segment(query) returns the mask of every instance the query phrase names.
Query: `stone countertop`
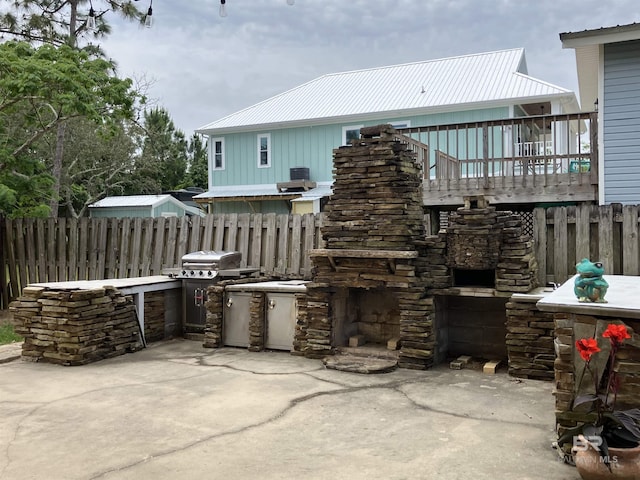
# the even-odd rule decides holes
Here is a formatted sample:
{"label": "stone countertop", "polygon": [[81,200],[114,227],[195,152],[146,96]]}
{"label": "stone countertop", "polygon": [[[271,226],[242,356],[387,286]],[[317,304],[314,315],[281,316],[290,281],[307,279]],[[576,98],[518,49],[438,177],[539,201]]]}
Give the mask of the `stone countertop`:
{"label": "stone countertop", "polygon": [[606,296],[607,303],[601,303],[579,302],[574,292],[575,275],[557,289],[537,302],[538,309],[542,311],[574,313],[587,315],[630,318],[640,319],[640,277],[636,276],[612,275],[604,275],[603,278],[608,282],[609,286]]}
{"label": "stone countertop", "polygon": [[181,281],[163,275],[136,277],[129,278],[111,279],[61,282],[31,283],[27,287],[39,287],[54,290],[88,290],[102,288],[109,286],[120,290],[130,288],[150,286],[161,285],[167,288],[178,288],[182,285]]}
{"label": "stone countertop", "polygon": [[246,283],[226,286],[224,290],[231,291],[261,291],[274,292],[293,293],[306,292],[306,285],[307,281],[297,280],[291,280],[287,281],[270,281],[264,282]]}

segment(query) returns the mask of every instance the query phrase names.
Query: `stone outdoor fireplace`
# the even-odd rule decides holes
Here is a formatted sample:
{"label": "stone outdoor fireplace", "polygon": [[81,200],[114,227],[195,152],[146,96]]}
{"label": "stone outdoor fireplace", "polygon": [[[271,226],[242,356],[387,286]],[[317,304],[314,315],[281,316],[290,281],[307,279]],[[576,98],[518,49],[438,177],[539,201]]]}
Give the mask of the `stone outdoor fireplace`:
{"label": "stone outdoor fireplace", "polygon": [[[361,140],[334,150],[334,181],[333,194],[327,204],[321,230],[326,247],[312,251],[313,277],[307,288],[304,311],[299,319],[294,346],[296,352],[312,358],[324,357],[343,347],[364,345],[395,352],[400,367],[425,369],[455,354],[494,355],[492,346],[499,346],[497,354],[506,358],[505,335],[505,302],[512,293],[530,291],[535,285],[535,263],[530,239],[523,235],[520,217],[509,212],[498,212],[480,196],[465,198],[465,205],[451,215],[448,228],[437,235],[428,235],[425,224],[422,191],[423,169],[406,145],[395,139],[395,131],[389,124],[361,129]],[[471,351],[472,345],[485,343],[480,350]]]}

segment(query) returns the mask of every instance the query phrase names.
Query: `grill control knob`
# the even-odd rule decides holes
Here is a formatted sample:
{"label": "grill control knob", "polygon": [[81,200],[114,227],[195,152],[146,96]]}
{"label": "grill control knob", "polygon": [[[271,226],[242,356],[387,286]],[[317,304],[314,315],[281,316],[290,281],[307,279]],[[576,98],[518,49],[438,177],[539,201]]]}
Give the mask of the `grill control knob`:
{"label": "grill control knob", "polygon": [[196,273],[192,270],[188,273],[192,276],[196,275],[194,274]]}
{"label": "grill control knob", "polygon": [[187,274],[187,271],[186,270],[182,270],[181,274],[184,276],[188,275]]}
{"label": "grill control knob", "polygon": [[204,272],[203,271],[199,271],[199,275],[202,276],[204,275]]}
{"label": "grill control knob", "polygon": [[207,275],[210,277],[212,276],[213,272],[212,271],[208,271]]}

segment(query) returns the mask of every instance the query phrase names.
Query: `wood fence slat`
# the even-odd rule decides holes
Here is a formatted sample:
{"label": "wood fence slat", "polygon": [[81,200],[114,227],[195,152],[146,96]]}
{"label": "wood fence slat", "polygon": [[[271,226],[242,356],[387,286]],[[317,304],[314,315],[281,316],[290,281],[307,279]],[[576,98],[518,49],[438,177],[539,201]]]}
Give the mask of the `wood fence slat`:
{"label": "wood fence slat", "polygon": [[578,263],[581,259],[590,257],[590,240],[591,242],[590,227],[591,223],[590,216],[591,206],[586,204],[581,204],[576,207],[576,253],[574,259],[574,263]]}
{"label": "wood fence slat", "polygon": [[250,233],[250,226],[251,214],[248,213],[238,214],[238,227],[239,231],[236,249],[241,253],[241,267],[246,267],[248,264],[249,253]]}
{"label": "wood fence slat", "polygon": [[226,218],[224,214],[216,215],[215,222],[214,239],[213,246],[213,250],[220,251],[224,249],[225,227],[225,222]]}
{"label": "wood fence slat", "polygon": [[57,281],[56,264],[56,218],[48,218],[46,222],[47,226],[47,264],[48,268],[47,277],[47,281],[52,282]]}
{"label": "wood fence slat", "polygon": [[65,217],[59,217],[57,220],[57,231],[56,235],[57,255],[56,259],[58,276],[56,281],[67,281],[68,274],[67,273],[67,258],[66,254],[67,240],[66,226],[67,222]]}
{"label": "wood fence slat", "polygon": [[16,253],[18,254],[17,261],[17,272],[18,281],[22,284],[28,283],[27,272],[27,259],[24,247],[24,220],[21,218],[17,218],[15,225]]}
{"label": "wood fence slat", "polygon": [[639,263],[639,247],[638,243],[639,239],[638,232],[638,206],[628,205],[623,205],[623,212],[622,235],[622,256],[623,274],[636,276],[640,274]]}
{"label": "wood fence slat", "polygon": [[[263,216],[261,213],[253,214],[253,222],[251,236],[251,250],[248,264],[253,267],[262,267],[262,230]],[[262,269],[260,273],[265,273]]]}
{"label": "wood fence slat", "polygon": [[[105,268],[107,264],[107,255],[119,253],[112,248],[110,252],[108,249],[108,239],[110,236],[109,224],[107,218],[100,218],[98,223],[99,227],[98,244],[97,271],[98,279],[112,278],[116,278],[115,266],[113,271],[106,272]],[[112,219],[112,223],[117,226],[118,222],[117,219]]]}
{"label": "wood fence slat", "polygon": [[538,278],[538,284],[544,287],[547,283],[547,264],[546,260],[547,240],[547,231],[546,212],[544,208],[535,208],[533,217],[534,221],[533,235],[535,254],[537,261],[537,266],[538,270],[537,274]]}
{"label": "wood fence slat", "polygon": [[214,223],[215,217],[212,213],[205,216],[205,223],[204,232],[201,243],[202,247],[202,250],[213,250],[213,241]]}
{"label": "wood fence slat", "polygon": [[7,245],[7,252],[9,272],[9,280],[11,284],[11,294],[15,297],[19,296],[22,291],[22,285],[19,281],[16,267],[16,263],[14,260],[16,257],[15,244],[15,222],[9,219],[6,219],[6,228],[5,232]]}
{"label": "wood fence slat", "polygon": [[35,225],[36,233],[35,231],[36,239],[37,261],[38,268],[37,273],[38,273],[37,280],[39,282],[46,282],[47,275],[46,248],[46,223],[40,220],[39,219]]}
{"label": "wood fence slat", "polygon": [[89,218],[85,217],[81,217],[78,222],[79,233],[78,234],[79,243],[78,248],[78,280],[87,280],[87,267],[88,239],[88,226]]}
{"label": "wood fence slat", "polygon": [[142,217],[137,217],[133,219],[133,227],[131,243],[131,249],[128,256],[129,260],[128,262],[130,266],[129,277],[140,277],[140,271],[141,250],[142,242]]}
{"label": "wood fence slat", "polygon": [[78,263],[78,222],[76,218],[69,218],[67,222],[68,254],[67,267],[66,269],[67,273],[67,279],[70,281],[76,281],[78,275],[77,271]]}
{"label": "wood fence slat", "polygon": [[567,257],[568,259],[567,230],[567,211],[566,207],[555,207],[553,216],[554,220],[554,278],[559,279],[559,283],[564,283],[568,278]]}
{"label": "wood fence slat", "polygon": [[189,232],[189,225],[190,227],[189,218],[186,216],[179,217],[178,225],[179,224],[178,242],[177,247],[177,261],[180,265],[182,257],[187,253],[188,246]]}
{"label": "wood fence slat", "polygon": [[301,266],[302,236],[302,219],[301,215],[291,215],[291,244],[289,264],[286,274],[290,274],[295,275],[300,272]]}
{"label": "wood fence slat", "polygon": [[265,221],[265,228],[264,241],[265,243],[263,259],[264,257],[264,266],[266,274],[271,274],[275,272],[277,238],[276,240],[277,228],[277,217],[275,213],[268,213],[264,215]]}
{"label": "wood fence slat", "polygon": [[153,247],[154,231],[154,218],[150,217],[142,218],[142,232],[140,261],[139,276],[147,276],[151,274],[151,268]]}
{"label": "wood fence slat", "polygon": [[232,213],[227,215],[228,219],[227,232],[227,243],[223,250],[232,251],[236,251],[237,247],[238,215],[237,213]]}
{"label": "wood fence slat", "polygon": [[117,278],[127,278],[129,266],[128,264],[131,238],[131,218],[122,218],[122,231],[120,239],[119,257],[118,274]]}
{"label": "wood fence slat", "polygon": [[166,262],[167,261],[166,267],[171,268],[177,266],[175,252],[176,252],[177,230],[177,224],[178,220],[177,217],[169,217],[167,220],[168,224],[167,239]]}
{"label": "wood fence slat", "polygon": [[191,252],[200,250],[201,217],[197,215],[191,217],[190,239],[189,242],[189,252]]}
{"label": "wood fence slat", "polygon": [[35,283],[37,280],[37,272],[36,261],[37,257],[36,252],[34,225],[34,218],[24,219],[25,225],[25,246],[29,283]]}
{"label": "wood fence slat", "polygon": [[611,205],[599,206],[599,212],[598,235],[599,240],[598,245],[598,259],[591,259],[593,262],[597,260],[603,263],[606,274],[614,274],[613,229],[613,210]]}
{"label": "wood fence slat", "polygon": [[100,238],[102,242],[102,236],[106,236],[106,242],[103,248],[98,247],[98,256],[101,260],[103,267],[100,274],[101,278],[118,278],[119,259],[120,251],[120,239],[122,232],[121,220],[117,218],[101,219],[104,223],[104,231],[100,230],[102,233]]}
{"label": "wood fence slat", "polygon": [[163,262],[163,258],[165,242],[165,217],[158,217],[152,220],[154,220],[152,224],[153,231],[152,242],[152,247],[153,257],[151,263],[151,275],[159,275],[164,267]]}
{"label": "wood fence slat", "polygon": [[99,233],[98,222],[92,222],[90,225],[89,237],[90,239],[88,254],[88,279],[91,280],[97,279],[97,268],[98,258],[99,242],[98,237]]}
{"label": "wood fence slat", "polygon": [[289,220],[290,216],[287,214],[281,214],[277,216],[277,253],[276,272],[280,275],[286,274],[287,266],[287,261],[289,253],[289,236],[290,232],[289,227]]}

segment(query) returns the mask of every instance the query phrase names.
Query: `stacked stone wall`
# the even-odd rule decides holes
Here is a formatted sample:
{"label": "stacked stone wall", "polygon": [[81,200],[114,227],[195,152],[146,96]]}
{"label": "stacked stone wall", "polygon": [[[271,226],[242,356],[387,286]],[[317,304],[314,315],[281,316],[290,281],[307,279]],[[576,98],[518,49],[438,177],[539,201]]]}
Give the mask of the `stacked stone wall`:
{"label": "stacked stone wall", "polygon": [[506,324],[507,330],[506,341],[508,356],[508,368],[509,374],[515,377],[542,380],[551,380],[555,379],[554,368],[555,355],[554,348],[554,335],[555,325],[552,313],[539,311],[536,306],[536,302],[542,297],[535,295],[513,295],[506,305],[507,320]]}
{"label": "stacked stone wall", "polygon": [[81,365],[135,351],[142,347],[139,328],[132,299],[113,288],[99,288],[88,290],[58,290],[41,287],[26,287],[20,297],[10,305],[13,315],[16,332],[24,337],[21,357],[26,360],[47,362],[68,365]]}

